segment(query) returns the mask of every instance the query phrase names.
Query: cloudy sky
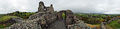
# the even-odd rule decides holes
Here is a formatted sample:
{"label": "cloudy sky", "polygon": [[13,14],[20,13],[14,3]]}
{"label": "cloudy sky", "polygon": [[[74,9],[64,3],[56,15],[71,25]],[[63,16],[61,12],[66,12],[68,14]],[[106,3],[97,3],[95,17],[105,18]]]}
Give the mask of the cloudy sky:
{"label": "cloudy sky", "polygon": [[98,13],[111,14],[120,14],[120,0],[0,0],[0,14],[4,14],[13,12],[17,11],[26,12],[36,12],[37,11],[39,2],[42,1],[44,2],[46,6],[49,6],[51,4],[55,5],[54,6],[55,11],[65,10],[69,9],[73,11],[74,12],[87,13]]}

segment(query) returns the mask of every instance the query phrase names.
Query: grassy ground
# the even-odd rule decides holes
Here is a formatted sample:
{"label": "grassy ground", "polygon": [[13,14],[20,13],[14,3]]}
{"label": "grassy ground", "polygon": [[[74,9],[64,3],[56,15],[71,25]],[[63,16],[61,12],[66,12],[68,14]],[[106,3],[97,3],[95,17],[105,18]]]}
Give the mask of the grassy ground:
{"label": "grassy ground", "polygon": [[116,21],[112,21],[109,25],[114,29],[120,29],[120,23],[117,22],[120,21],[120,20],[114,20]]}
{"label": "grassy ground", "polygon": [[114,29],[109,25],[105,25],[106,27],[106,29]]}
{"label": "grassy ground", "polygon": [[6,23],[8,24],[0,24],[0,28],[4,28],[9,26],[13,24],[9,23]]}
{"label": "grassy ground", "polygon": [[[16,16],[4,16],[0,18],[0,22],[4,22],[10,19],[11,18],[16,18]],[[5,24],[0,24],[0,28],[9,27],[7,26],[13,25],[11,23],[7,23]]]}
{"label": "grassy ground", "polygon": [[3,22],[9,20],[11,18],[16,18],[16,16],[4,16],[0,18],[0,22]]}

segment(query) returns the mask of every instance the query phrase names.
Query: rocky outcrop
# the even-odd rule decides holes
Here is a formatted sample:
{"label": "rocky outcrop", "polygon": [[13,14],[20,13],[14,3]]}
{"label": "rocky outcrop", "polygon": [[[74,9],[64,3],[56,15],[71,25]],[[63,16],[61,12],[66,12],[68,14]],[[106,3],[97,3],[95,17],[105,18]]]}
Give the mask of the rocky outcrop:
{"label": "rocky outcrop", "polygon": [[83,21],[79,21],[79,23],[76,23],[72,25],[68,25],[68,29],[92,29],[86,25]]}
{"label": "rocky outcrop", "polygon": [[50,7],[46,7],[42,1],[40,2],[39,3],[38,12],[35,14],[29,17],[29,20],[41,17],[41,15],[48,14],[54,14],[54,9],[52,4],[51,3]]}
{"label": "rocky outcrop", "polygon": [[[67,29],[92,29],[86,25],[87,24],[83,22],[85,21],[82,21],[75,16],[74,16],[72,11],[68,10],[64,10],[57,13],[57,15],[59,20],[61,20],[62,19],[65,20],[65,24],[66,24]],[[64,12],[65,14],[65,19],[64,19],[63,19],[62,15]]]}
{"label": "rocky outcrop", "polygon": [[40,28],[44,29],[47,28],[48,25],[55,21],[57,16],[56,15],[56,14],[52,12],[54,12],[52,4],[50,7],[45,7],[43,2],[40,2],[39,5],[38,12],[36,14],[32,15],[26,20],[23,20],[13,19],[20,22],[14,24],[9,27],[6,28],[9,29],[42,29]]}
{"label": "rocky outcrop", "polygon": [[38,13],[31,15],[28,19],[28,20],[32,20],[40,17],[46,13],[44,12],[38,12]]}
{"label": "rocky outcrop", "polygon": [[11,18],[11,20],[13,20],[17,23],[18,23],[22,22],[23,19],[19,17],[15,18]]}
{"label": "rocky outcrop", "polygon": [[65,24],[64,21],[60,20],[56,20],[56,21],[50,24],[47,29],[67,29]]}
{"label": "rocky outcrop", "polygon": [[72,22],[75,22],[71,25],[68,25],[68,29],[92,29],[85,24],[87,23],[83,23],[85,22],[80,20],[75,16],[73,17],[74,21]]}
{"label": "rocky outcrop", "polygon": [[4,28],[7,29],[42,29],[41,26],[36,24],[37,23],[31,23],[23,22],[21,23],[16,23],[10,26],[11,27]]}
{"label": "rocky outcrop", "polygon": [[[39,5],[38,12],[35,14],[30,16],[28,19],[24,20],[14,19],[15,20],[19,23],[16,23],[12,25],[11,26],[6,28],[7,29],[90,29],[84,22],[80,20],[75,16],[74,16],[72,11],[68,10],[64,10],[56,13],[54,13],[54,9],[52,4],[50,7],[46,7],[43,2],[40,2]],[[64,12],[65,14],[65,18],[62,18],[64,17],[62,16]]]}

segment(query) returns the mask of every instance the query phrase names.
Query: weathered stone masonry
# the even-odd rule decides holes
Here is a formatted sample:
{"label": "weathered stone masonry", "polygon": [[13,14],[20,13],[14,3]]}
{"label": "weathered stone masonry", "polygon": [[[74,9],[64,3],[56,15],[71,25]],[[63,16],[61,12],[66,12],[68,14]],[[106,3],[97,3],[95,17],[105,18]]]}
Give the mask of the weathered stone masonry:
{"label": "weathered stone masonry", "polygon": [[[23,20],[10,26],[11,27],[4,28],[7,29],[59,29],[57,28],[61,29],[59,28],[66,29],[76,29],[74,28],[79,29],[91,29],[89,28],[88,27],[85,23],[74,16],[72,11],[68,10],[64,10],[56,13],[54,13],[54,9],[52,4],[48,7],[45,6],[43,2],[39,2],[38,12],[35,14],[30,16],[27,20]],[[65,19],[63,19],[62,14],[63,13],[65,13]],[[60,24],[57,24],[58,23]],[[69,26],[70,25],[72,26]],[[57,26],[59,27],[56,27]]]}

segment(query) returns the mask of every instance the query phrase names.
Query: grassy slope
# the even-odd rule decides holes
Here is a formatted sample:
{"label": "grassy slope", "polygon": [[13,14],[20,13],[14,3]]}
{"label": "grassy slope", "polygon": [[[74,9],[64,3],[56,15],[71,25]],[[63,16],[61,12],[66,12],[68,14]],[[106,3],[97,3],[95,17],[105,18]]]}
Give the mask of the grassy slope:
{"label": "grassy slope", "polygon": [[107,29],[114,29],[109,25],[105,25]]}
{"label": "grassy slope", "polygon": [[[4,22],[12,18],[20,17],[24,19],[26,19],[31,15],[36,13],[33,12],[12,12],[14,13],[4,14],[0,14],[0,22]],[[0,24],[0,28],[2,28],[12,25],[11,23],[6,23],[8,24]],[[9,15],[9,16],[8,17],[8,15]]]}
{"label": "grassy slope", "polygon": [[0,18],[0,22],[3,22],[9,20],[11,18],[16,18],[16,16],[4,16]]}
{"label": "grassy slope", "polygon": [[[120,15],[111,15],[99,14],[74,14],[77,16],[85,17],[89,19],[90,17],[89,16],[97,16],[97,18],[103,18],[101,19],[106,18],[109,16],[112,17],[120,16]],[[109,24],[105,26],[107,26],[107,28],[112,29],[120,29],[120,24],[117,22],[120,21],[120,20],[115,20],[117,21],[113,21]],[[94,17],[92,18],[96,19]],[[90,21],[92,21],[91,18]],[[87,21],[86,19],[85,21]]]}
{"label": "grassy slope", "polygon": [[117,21],[113,21],[109,24],[112,28],[113,26],[113,29],[120,29],[120,23],[117,22],[120,21],[120,20],[115,20]]}
{"label": "grassy slope", "polygon": [[35,12],[16,12],[12,13],[8,14],[8,15],[21,17],[22,18],[24,19],[28,19],[29,16],[35,14]]}
{"label": "grassy slope", "polygon": [[[11,18],[16,18],[16,16],[4,16],[0,18],[0,22],[3,22],[9,20]],[[6,23],[8,24],[0,24],[0,28],[2,28],[12,25],[11,23]]]}
{"label": "grassy slope", "polygon": [[[12,12],[14,13],[4,14],[0,14],[0,22],[4,22],[12,18],[20,17],[24,19],[26,19],[31,15],[36,13],[34,12]],[[8,27],[8,26],[12,25],[12,23],[8,23],[6,24],[0,24],[0,28]],[[9,16],[8,17],[8,15],[9,15]]]}
{"label": "grassy slope", "polygon": [[2,16],[6,16],[4,14],[0,14],[0,19]]}
{"label": "grassy slope", "polygon": [[95,24],[93,23],[98,24],[100,23],[96,22],[97,21],[101,22],[104,21],[104,17],[105,18],[109,15],[97,14],[73,14],[76,16],[80,16],[77,18],[81,19],[79,18],[82,17],[83,21],[87,23],[88,23],[92,24],[90,23]]}

